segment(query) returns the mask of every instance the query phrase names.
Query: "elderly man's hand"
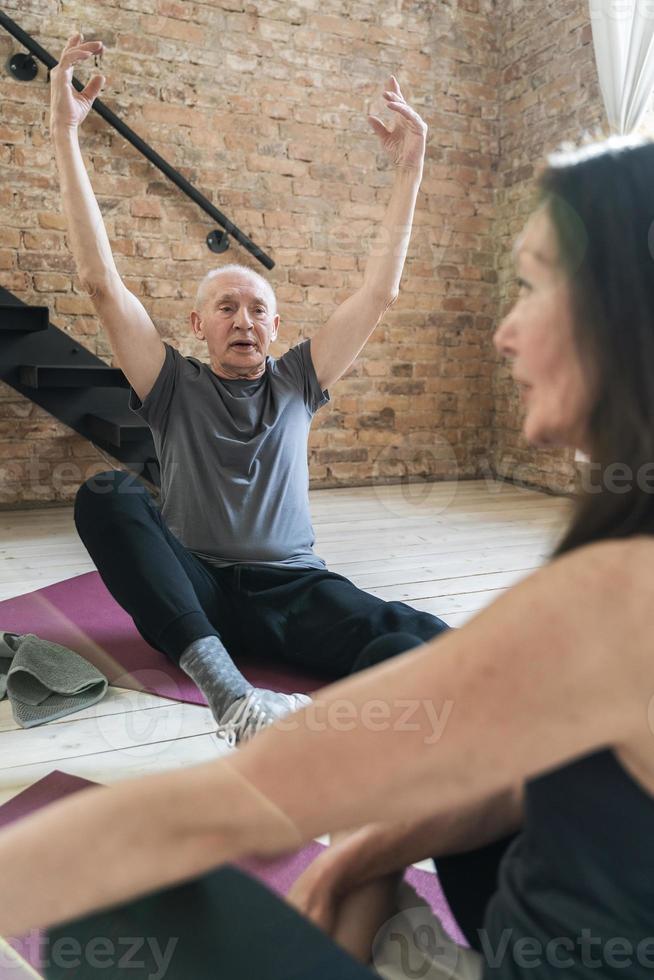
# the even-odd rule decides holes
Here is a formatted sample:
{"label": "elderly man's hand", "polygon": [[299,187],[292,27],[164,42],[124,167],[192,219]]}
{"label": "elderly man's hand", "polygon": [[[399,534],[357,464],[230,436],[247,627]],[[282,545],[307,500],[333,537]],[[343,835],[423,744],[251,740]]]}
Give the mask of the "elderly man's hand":
{"label": "elderly man's hand", "polygon": [[388,89],[383,94],[388,108],[397,114],[398,118],[393,129],[386,126],[378,117],[368,116],[370,124],[378,136],[383,147],[394,165],[401,168],[420,169],[423,163],[426,145],[427,125],[417,112],[407,104],[401,92],[399,84],[395,76],[391,76]]}
{"label": "elderly man's hand", "polygon": [[102,55],[104,49],[101,41],[84,42],[82,33],[76,33],[69,38],[62,52],[59,62],[50,73],[51,95],[51,105],[50,122],[51,130],[62,129],[76,129],[84,120],[88,114],[105,81],[104,75],[98,74],[93,76],[82,92],[78,92],[72,85],[73,70],[75,65],[89,58]]}

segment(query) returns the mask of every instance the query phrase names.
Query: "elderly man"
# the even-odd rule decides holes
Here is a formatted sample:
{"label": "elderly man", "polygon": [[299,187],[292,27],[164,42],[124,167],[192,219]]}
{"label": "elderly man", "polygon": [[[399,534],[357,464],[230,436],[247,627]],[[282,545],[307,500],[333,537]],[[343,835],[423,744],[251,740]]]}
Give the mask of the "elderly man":
{"label": "elderly man", "polygon": [[275,360],[267,352],[278,334],[280,319],[273,289],[263,277],[244,266],[230,265],[211,271],[202,282],[189,320],[195,337],[206,344],[209,363],[184,356],[163,341],[139,300],[125,287],[116,268],[103,222],[81,156],[77,133],[104,81],[96,75],[80,94],[71,85],[73,65],[103,51],[102,41],[84,42],[80,34],[71,36],[52,75],[51,129],[71,244],[82,284],[88,291],[116,358],[131,385],[130,405],[151,427],[161,467],[161,504],[158,508],[144,486],[120,471],[105,472],[84,483],[76,497],[75,524],[109,591],[132,617],[143,638],[181,666],[203,691],[225,737],[235,744],[305,703],[308,698],[253,688],[231,660],[246,651],[309,668],[329,678],[342,676],[426,641],[447,627],[440,620],[401,603],[378,600],[331,571],[315,553],[308,499],[307,439],[313,414],[329,400],[328,389],[346,372],[398,293],[424,161],[426,125],[404,99],[394,76],[384,97],[397,122],[391,129],[375,116],[369,121],[396,170],[391,198],[359,289],[336,309],[318,333]]}

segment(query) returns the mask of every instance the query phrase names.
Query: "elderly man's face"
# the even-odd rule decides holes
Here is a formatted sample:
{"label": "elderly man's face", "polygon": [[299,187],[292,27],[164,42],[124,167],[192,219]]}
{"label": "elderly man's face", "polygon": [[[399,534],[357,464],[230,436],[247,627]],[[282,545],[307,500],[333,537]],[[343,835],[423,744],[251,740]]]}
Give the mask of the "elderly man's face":
{"label": "elderly man's face", "polygon": [[276,339],[279,323],[272,288],[255,276],[240,272],[229,272],[215,277],[210,286],[210,290],[201,310],[193,310],[191,314],[191,324],[196,337],[207,342],[212,370],[219,376],[228,379],[256,379],[265,372],[266,358],[271,343]]}

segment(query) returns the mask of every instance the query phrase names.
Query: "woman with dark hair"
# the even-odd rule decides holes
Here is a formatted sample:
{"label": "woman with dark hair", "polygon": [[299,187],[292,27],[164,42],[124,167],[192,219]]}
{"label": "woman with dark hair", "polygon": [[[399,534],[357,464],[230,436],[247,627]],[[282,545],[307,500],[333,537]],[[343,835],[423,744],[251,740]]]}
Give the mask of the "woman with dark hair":
{"label": "woman with dark hair", "polygon": [[[610,141],[553,161],[541,180],[542,197],[516,246],[520,297],[495,334],[496,347],[510,361],[525,404],[524,434],[533,444],[570,446],[584,450],[591,460],[578,512],[554,559],[459,630],[322,691],[312,706],[284,720],[226,759],[186,770],[84,792],[0,834],[0,933],[71,921],[91,909],[112,908],[51,932],[51,978],[67,972],[54,962],[54,939],[66,939],[84,951],[99,936],[175,942],[165,969],[167,978],[244,977],[259,980],[363,980],[379,974],[385,977],[644,977],[654,974],[654,579],[654,479],[654,281],[650,234],[654,220],[654,144],[628,146]],[[289,896],[296,910],[236,870],[206,871],[243,856],[283,854],[326,832],[356,829],[319,856]],[[402,894],[403,915],[396,918],[399,877],[405,866],[433,854],[472,951],[453,948]],[[83,976],[96,975],[87,958]],[[390,920],[383,943],[378,931]]]}

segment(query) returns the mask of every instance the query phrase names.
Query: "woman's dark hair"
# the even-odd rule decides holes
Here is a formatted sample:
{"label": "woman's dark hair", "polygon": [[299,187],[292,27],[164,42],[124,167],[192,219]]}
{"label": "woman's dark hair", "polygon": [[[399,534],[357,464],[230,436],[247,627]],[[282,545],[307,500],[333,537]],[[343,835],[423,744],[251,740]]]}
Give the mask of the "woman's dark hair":
{"label": "woman's dark hair", "polygon": [[581,356],[597,374],[597,392],[590,420],[591,465],[571,524],[556,553],[562,553],[592,541],[654,532],[654,142],[629,143],[614,138],[551,158],[539,182],[540,198],[554,224],[562,265],[569,276],[572,289],[577,346]]}

